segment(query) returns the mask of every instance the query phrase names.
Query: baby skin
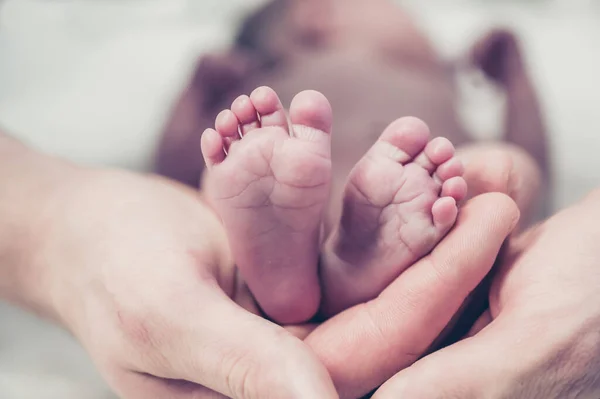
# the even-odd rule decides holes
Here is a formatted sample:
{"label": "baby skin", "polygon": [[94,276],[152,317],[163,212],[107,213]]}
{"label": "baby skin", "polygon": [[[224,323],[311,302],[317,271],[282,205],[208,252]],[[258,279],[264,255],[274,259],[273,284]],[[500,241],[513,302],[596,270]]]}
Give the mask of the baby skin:
{"label": "baby skin", "polygon": [[324,215],[329,199],[332,174],[331,141],[333,115],[329,102],[322,94],[314,91],[301,92],[293,100],[287,114],[275,91],[267,87],[260,87],[249,96],[241,96],[233,102],[231,109],[220,112],[214,127],[203,132],[201,147],[208,171],[205,188],[208,199],[222,220],[227,232],[232,252],[241,273],[264,313],[276,322],[290,324],[306,322],[320,310],[323,316],[330,316],[356,304],[371,300],[412,264],[431,251],[453,226],[458,214],[458,203],[466,197],[467,189],[461,162],[454,156],[454,146],[444,138],[431,139],[426,125],[415,118],[403,118],[392,123],[351,171],[345,183],[340,221],[325,241],[322,236]]}

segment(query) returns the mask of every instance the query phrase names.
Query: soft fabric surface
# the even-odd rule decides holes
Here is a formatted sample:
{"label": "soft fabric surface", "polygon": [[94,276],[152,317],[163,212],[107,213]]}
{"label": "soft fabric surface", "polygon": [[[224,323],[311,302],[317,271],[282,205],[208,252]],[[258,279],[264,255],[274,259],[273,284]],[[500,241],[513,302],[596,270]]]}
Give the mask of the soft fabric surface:
{"label": "soft fabric surface", "polygon": [[[261,1],[176,0],[69,1],[5,0],[0,7],[0,125],[16,136],[46,151],[88,164],[114,166],[140,170],[149,170],[161,126],[168,114],[170,106],[187,79],[199,54],[226,46],[243,11]],[[553,142],[556,181],[554,199],[557,207],[562,207],[579,198],[600,182],[600,159],[593,150],[600,148],[600,122],[596,120],[600,98],[600,52],[600,9],[592,1],[502,2],[501,6],[493,2],[443,1],[407,1],[447,57],[460,55],[476,37],[494,24],[501,23],[514,27],[522,36],[529,62],[545,108]],[[0,305],[0,395],[3,399],[54,398],[58,399],[103,398],[110,397],[83,351],[63,332],[6,305]],[[499,101],[493,93],[469,92],[465,100],[465,115],[477,131],[492,132]]]}

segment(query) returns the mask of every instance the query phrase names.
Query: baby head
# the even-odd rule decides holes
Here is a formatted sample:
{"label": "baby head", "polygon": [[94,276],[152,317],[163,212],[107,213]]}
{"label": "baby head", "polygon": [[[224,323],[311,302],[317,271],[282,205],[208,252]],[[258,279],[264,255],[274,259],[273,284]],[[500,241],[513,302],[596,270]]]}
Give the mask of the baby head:
{"label": "baby head", "polygon": [[344,47],[367,48],[386,53],[391,57],[403,58],[405,62],[413,62],[431,66],[436,62],[437,58],[432,46],[407,13],[388,0],[373,0],[368,2],[360,0],[308,0],[304,1],[290,0],[275,0],[245,20],[238,36],[236,46],[267,57],[283,58],[303,50],[327,49]]}
{"label": "baby head", "polygon": [[431,44],[404,11],[389,1],[334,0],[316,1],[276,0],[245,21],[232,52],[244,55],[252,59],[255,68],[244,76],[238,94],[261,85],[271,86],[281,95],[283,102],[288,104],[294,94],[305,89],[313,89],[323,92],[331,102],[335,113],[334,156],[337,164],[340,159],[356,160],[374,142],[385,126],[397,117],[409,115],[425,119],[433,131],[442,131],[458,144],[468,140],[456,118],[454,83],[452,72],[438,58]]}
{"label": "baby head", "polygon": [[[387,124],[399,117],[411,115],[425,120],[434,134],[444,135],[459,145],[471,140],[458,117],[455,66],[439,58],[430,42],[408,13],[389,0],[274,0],[244,21],[233,47],[223,54],[203,56],[200,61],[193,80],[179,102],[166,132],[159,158],[159,172],[195,184],[202,166],[196,152],[185,155],[189,148],[197,149],[197,133],[210,125],[219,111],[229,106],[234,98],[261,85],[272,86],[286,105],[299,90],[312,89],[320,91],[330,99],[334,112],[333,155],[336,167],[343,175],[372,144]],[[505,65],[513,65],[512,59],[519,56],[519,49],[502,44],[516,42],[510,33],[498,43],[498,38],[486,37],[477,44],[473,59],[483,71],[501,75]],[[518,68],[505,72],[509,74],[523,74]],[[502,85],[502,80],[490,76]]]}

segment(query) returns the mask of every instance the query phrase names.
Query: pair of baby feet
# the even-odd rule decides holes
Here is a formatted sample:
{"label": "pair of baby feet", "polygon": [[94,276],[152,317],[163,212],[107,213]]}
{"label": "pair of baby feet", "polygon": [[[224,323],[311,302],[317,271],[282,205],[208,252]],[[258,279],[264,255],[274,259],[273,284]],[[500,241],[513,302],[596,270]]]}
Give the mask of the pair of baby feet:
{"label": "pair of baby feet", "polygon": [[322,242],[322,222],[330,192],[332,163],[331,156],[332,111],[328,100],[316,91],[305,91],[295,97],[289,109],[289,117],[276,93],[268,87],[260,87],[250,95],[237,98],[229,109],[218,114],[215,129],[207,129],[202,136],[202,152],[208,168],[207,195],[224,224],[233,254],[241,273],[263,311],[272,319],[283,324],[301,323],[311,318],[320,310],[326,317],[335,314],[353,305],[373,299],[403,271],[431,250],[454,225],[458,212],[457,203],[465,198],[467,190],[462,164],[454,155],[453,145],[443,137],[430,140],[427,126],[415,118],[402,118],[391,124],[352,170],[346,183],[341,220],[326,242]]}

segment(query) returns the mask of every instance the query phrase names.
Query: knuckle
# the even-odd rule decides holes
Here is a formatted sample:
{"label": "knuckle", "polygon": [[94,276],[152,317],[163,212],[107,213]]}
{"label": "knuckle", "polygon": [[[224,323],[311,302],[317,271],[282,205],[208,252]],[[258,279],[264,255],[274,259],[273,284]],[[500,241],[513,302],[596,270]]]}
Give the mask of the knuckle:
{"label": "knuckle", "polygon": [[157,323],[155,318],[147,314],[141,314],[138,312],[119,310],[117,314],[119,330],[126,341],[134,347],[144,350],[150,347],[154,348],[158,347],[161,341],[157,326],[164,324],[159,322]]}
{"label": "knuckle", "polygon": [[261,399],[267,397],[294,397],[293,388],[288,385],[291,376],[303,360],[296,357],[297,362],[290,358],[290,354],[295,352],[292,347],[298,345],[303,345],[301,341],[291,336],[285,330],[275,332],[272,337],[270,347],[259,351],[249,348],[245,351],[238,348],[229,350],[221,353],[221,361],[220,368],[226,379],[226,386],[232,398],[249,399]]}
{"label": "knuckle", "polygon": [[124,350],[119,356],[133,355],[135,358],[126,360],[129,362],[139,363],[145,367],[154,367],[159,368],[167,364],[167,360],[163,352],[163,346],[168,330],[168,323],[161,317],[156,317],[156,315],[131,311],[118,310],[117,315],[118,323],[117,328]]}
{"label": "knuckle", "polygon": [[118,323],[119,329],[126,340],[137,347],[146,347],[153,341],[150,330],[149,331],[147,320],[132,312],[127,312],[120,309],[117,313]]}
{"label": "knuckle", "polygon": [[227,388],[230,394],[235,398],[242,398],[247,399],[256,397],[255,375],[260,375],[260,364],[247,352],[237,351],[223,352],[221,359],[221,363],[222,375],[224,375]]}

